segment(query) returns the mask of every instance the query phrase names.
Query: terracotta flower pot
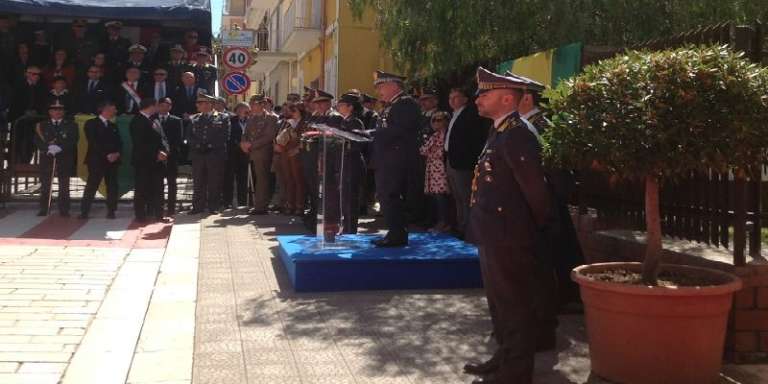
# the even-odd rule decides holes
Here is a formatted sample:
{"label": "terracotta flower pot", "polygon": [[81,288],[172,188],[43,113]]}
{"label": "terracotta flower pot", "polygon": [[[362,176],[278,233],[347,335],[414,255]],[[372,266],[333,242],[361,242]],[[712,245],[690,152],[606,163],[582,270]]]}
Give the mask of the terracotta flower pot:
{"label": "terracotta flower pot", "polygon": [[741,288],[742,282],[738,277],[724,272],[697,267],[674,265],[663,265],[662,270],[678,272],[696,276],[706,276],[721,284],[715,286],[670,288],[640,286],[597,281],[587,278],[585,274],[609,270],[622,269],[640,272],[641,263],[602,263],[578,267],[572,271],[572,279],[580,285],[585,311],[592,369],[595,374],[611,381],[626,384],[706,384],[717,382],[721,366],[726,327],[733,293]]}

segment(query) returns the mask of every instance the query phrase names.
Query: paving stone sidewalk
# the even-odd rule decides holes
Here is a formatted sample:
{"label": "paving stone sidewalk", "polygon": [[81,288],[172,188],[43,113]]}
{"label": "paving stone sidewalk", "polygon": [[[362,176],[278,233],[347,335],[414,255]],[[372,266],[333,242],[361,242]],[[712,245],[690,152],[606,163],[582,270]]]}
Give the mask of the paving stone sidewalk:
{"label": "paving stone sidewalk", "polygon": [[[488,356],[493,347],[488,338],[490,326],[481,290],[363,292],[299,294],[294,292],[277,254],[276,234],[303,233],[296,219],[277,216],[248,217],[231,214],[227,216],[209,217],[202,222],[193,379],[194,384],[243,383],[255,384],[324,383],[342,384],[351,383],[429,383],[440,384],[469,383],[473,378],[460,372],[464,362]],[[606,383],[590,374],[586,334],[581,316],[562,316],[558,339],[558,350],[537,356],[535,384]],[[768,383],[768,370],[761,367],[728,367],[721,383]]]}

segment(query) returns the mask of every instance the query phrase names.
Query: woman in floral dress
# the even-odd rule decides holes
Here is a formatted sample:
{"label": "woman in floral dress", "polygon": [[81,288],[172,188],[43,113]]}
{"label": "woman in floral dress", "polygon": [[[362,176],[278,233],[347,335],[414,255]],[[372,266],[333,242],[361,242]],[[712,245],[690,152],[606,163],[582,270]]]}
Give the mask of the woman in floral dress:
{"label": "woman in floral dress", "polygon": [[436,232],[447,232],[450,228],[448,221],[451,201],[450,190],[444,163],[444,142],[449,121],[449,117],[448,113],[440,111],[433,114],[430,121],[431,126],[435,133],[424,143],[420,149],[421,154],[426,157],[425,188],[425,193],[434,197],[438,219],[438,223],[429,231]]}

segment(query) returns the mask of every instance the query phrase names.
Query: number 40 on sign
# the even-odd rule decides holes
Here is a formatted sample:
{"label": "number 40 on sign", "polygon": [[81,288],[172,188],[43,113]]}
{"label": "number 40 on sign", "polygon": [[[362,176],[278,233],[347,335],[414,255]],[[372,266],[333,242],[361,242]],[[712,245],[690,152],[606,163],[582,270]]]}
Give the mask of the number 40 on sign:
{"label": "number 40 on sign", "polygon": [[228,67],[232,69],[244,69],[250,66],[252,61],[251,55],[246,48],[232,47],[225,50],[224,55],[224,64]]}

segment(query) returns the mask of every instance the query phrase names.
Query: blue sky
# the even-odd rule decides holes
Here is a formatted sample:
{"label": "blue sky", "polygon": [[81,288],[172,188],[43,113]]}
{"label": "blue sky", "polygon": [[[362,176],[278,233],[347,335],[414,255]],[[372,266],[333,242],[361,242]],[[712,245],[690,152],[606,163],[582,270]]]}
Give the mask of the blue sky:
{"label": "blue sky", "polygon": [[212,14],[212,31],[214,35],[218,35],[220,30],[221,21],[221,17],[223,6],[224,0],[211,0]]}

